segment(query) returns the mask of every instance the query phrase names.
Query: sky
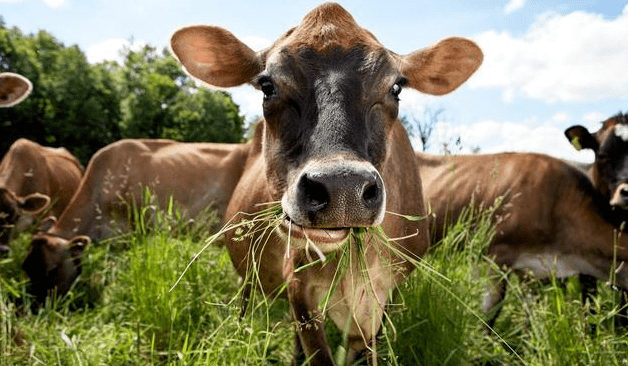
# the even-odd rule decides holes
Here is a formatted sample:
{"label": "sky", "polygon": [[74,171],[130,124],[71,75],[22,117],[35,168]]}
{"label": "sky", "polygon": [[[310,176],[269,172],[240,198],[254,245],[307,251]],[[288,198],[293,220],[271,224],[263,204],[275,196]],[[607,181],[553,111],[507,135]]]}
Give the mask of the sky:
{"label": "sky", "polygon": [[[508,151],[532,151],[584,162],[593,161],[592,151],[575,151],[562,132],[574,124],[583,125],[593,132],[599,128],[603,120],[620,112],[628,112],[628,1],[593,0],[561,1],[497,0],[480,2],[445,0],[348,0],[340,2],[360,24],[372,32],[385,47],[399,54],[406,54],[451,36],[465,37],[477,42],[484,54],[484,62],[477,72],[462,86],[452,93],[441,97],[428,96],[406,89],[401,94],[400,114],[412,119],[423,119],[427,113],[443,109],[429,141],[428,153],[441,154],[445,144],[454,153],[467,153],[476,148],[485,153]],[[105,59],[120,60],[119,50],[124,45],[167,47],[171,34],[180,26],[194,24],[212,24],[226,28],[255,50],[263,49],[288,29],[298,24],[306,13],[321,2],[316,1],[268,0],[264,1],[166,0],[0,0],[0,13],[7,27],[16,26],[26,34],[46,30],[67,46],[78,44],[92,64]],[[247,85],[229,90],[244,116],[249,120],[261,114],[262,93]],[[415,149],[423,148],[418,138],[413,138]]]}

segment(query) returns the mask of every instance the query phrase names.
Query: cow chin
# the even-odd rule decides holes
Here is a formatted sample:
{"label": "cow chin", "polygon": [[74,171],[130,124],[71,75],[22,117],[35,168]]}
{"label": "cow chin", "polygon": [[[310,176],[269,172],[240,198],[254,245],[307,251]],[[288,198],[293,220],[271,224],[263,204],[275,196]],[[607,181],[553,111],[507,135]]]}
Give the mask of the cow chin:
{"label": "cow chin", "polygon": [[304,227],[295,223],[286,217],[283,221],[278,230],[280,234],[292,248],[304,250],[314,246],[323,253],[333,252],[339,249],[347,242],[351,230],[348,228],[320,228]]}

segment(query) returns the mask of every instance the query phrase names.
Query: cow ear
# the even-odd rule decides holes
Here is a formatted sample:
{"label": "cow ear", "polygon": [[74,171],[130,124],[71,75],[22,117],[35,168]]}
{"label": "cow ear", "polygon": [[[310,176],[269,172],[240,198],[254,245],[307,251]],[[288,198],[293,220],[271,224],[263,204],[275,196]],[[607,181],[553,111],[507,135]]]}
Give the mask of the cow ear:
{"label": "cow ear", "polygon": [[25,212],[33,214],[38,214],[42,211],[48,206],[51,201],[50,197],[46,195],[38,193],[33,193],[19,199],[18,204],[19,208]]}
{"label": "cow ear", "polygon": [[170,43],[172,52],[185,68],[189,74],[213,86],[224,87],[238,86],[251,81],[253,77],[259,73],[262,68],[256,53],[225,29],[213,26],[190,26],[179,29],[172,35]]}
{"label": "cow ear", "polygon": [[32,83],[25,77],[18,74],[8,72],[0,73],[0,107],[10,107],[16,105],[29,95],[32,89]]}
{"label": "cow ear", "polygon": [[81,235],[71,239],[68,245],[70,252],[75,259],[81,256],[86,247],[91,243],[91,239],[87,236]]}
{"label": "cow ear", "polygon": [[598,142],[595,138],[588,130],[588,129],[580,125],[572,126],[565,130],[565,135],[569,141],[575,148],[577,150],[588,149],[592,149],[593,151],[597,151],[599,146]]}
{"label": "cow ear", "polygon": [[401,73],[409,80],[409,86],[424,93],[435,95],[441,95],[449,93],[465,82],[477,69],[482,64],[483,54],[479,47],[473,42],[464,38],[452,37],[441,41],[435,45],[425,49],[417,51],[400,58]]}

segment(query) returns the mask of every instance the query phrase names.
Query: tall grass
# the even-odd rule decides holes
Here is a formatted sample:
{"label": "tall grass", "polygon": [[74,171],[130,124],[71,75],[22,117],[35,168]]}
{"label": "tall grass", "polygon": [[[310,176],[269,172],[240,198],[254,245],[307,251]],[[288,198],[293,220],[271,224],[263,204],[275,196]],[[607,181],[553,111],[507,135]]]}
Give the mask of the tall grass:
{"label": "tall grass", "polygon": [[[0,259],[0,365],[286,365],[291,363],[294,341],[294,326],[285,300],[269,300],[255,293],[248,312],[240,319],[239,282],[226,251],[219,245],[206,245],[208,221],[184,222],[172,206],[162,211],[146,208],[135,210],[132,228],[117,237],[89,246],[83,256],[83,272],[68,294],[36,309],[27,291],[28,281],[20,267],[28,248],[30,234],[22,234],[11,243],[12,251],[8,258]],[[379,338],[379,365],[628,365],[628,338],[624,330],[615,328],[613,315],[618,309],[617,295],[606,285],[602,283],[592,305],[596,312],[588,313],[582,305],[577,280],[539,282],[510,275],[507,296],[492,333],[487,331],[480,308],[491,262],[484,254],[493,231],[489,214],[471,210],[450,228],[442,242],[431,248],[423,261],[440,275],[424,270],[416,270],[392,296],[387,320]],[[342,331],[329,326],[329,337],[335,345],[342,343]],[[248,227],[242,227],[243,236]]]}

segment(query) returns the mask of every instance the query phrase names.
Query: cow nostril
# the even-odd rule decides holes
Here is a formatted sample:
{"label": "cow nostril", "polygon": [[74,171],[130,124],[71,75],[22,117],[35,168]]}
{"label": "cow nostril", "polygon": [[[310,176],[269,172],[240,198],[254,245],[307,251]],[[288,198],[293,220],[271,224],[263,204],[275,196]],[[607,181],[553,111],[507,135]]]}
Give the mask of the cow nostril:
{"label": "cow nostril", "polygon": [[372,206],[378,204],[380,197],[381,197],[380,192],[380,188],[376,182],[370,182],[365,185],[363,189],[362,196],[363,200],[367,206]]}
{"label": "cow nostril", "polygon": [[305,205],[306,210],[311,212],[315,212],[323,210],[327,205],[329,201],[329,195],[327,190],[323,184],[314,180],[308,178],[306,174],[301,178],[300,185],[300,192],[302,192],[303,198],[302,200]]}
{"label": "cow nostril", "polygon": [[619,189],[621,190],[619,191],[620,195],[625,197],[628,196],[628,187],[625,186]]}

